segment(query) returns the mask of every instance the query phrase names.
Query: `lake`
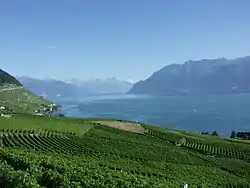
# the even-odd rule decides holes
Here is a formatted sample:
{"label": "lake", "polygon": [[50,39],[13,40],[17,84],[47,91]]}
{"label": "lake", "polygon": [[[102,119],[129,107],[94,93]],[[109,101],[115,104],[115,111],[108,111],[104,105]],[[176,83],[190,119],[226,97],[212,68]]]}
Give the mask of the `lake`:
{"label": "lake", "polygon": [[250,94],[230,94],[191,96],[170,96],[158,97],[138,95],[116,94],[118,95],[106,95],[86,96],[76,99],[61,99],[56,102],[62,104],[61,112],[70,117],[89,117],[114,118],[139,121],[144,123],[163,126],[167,127],[199,132],[204,131],[211,132],[215,130],[219,132],[221,135],[228,136],[232,130],[239,131],[250,131]]}

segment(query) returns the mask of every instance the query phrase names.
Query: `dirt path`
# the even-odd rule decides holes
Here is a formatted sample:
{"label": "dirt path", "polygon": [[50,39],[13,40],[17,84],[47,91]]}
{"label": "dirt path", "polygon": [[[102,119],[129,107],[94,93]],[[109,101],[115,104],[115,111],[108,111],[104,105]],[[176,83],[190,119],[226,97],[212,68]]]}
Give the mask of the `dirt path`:
{"label": "dirt path", "polygon": [[101,123],[99,124],[104,125],[116,128],[123,130],[124,130],[128,131],[142,134],[146,131],[140,124],[127,122],[111,121],[94,121],[97,123]]}

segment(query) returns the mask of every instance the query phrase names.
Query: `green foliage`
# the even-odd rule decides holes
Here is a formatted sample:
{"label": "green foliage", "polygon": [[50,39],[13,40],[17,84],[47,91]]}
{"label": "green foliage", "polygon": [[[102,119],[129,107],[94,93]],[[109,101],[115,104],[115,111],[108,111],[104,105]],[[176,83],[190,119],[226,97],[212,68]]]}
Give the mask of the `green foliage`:
{"label": "green foliage", "polygon": [[218,131],[212,131],[214,132],[210,135],[214,136],[218,136],[220,135],[216,132]]}
{"label": "green foliage", "polygon": [[232,131],[230,138],[235,138],[236,136],[236,132],[234,131]]}
{"label": "green foliage", "polygon": [[17,79],[10,75],[6,72],[1,69],[0,70],[0,85],[7,84],[12,84],[16,85],[21,86],[21,84]]}
{"label": "green foliage", "polygon": [[7,108],[11,109],[12,113],[25,113],[34,114],[35,110],[37,110],[41,109],[41,106],[44,105],[49,105],[52,103],[48,101],[37,96],[24,88],[20,87],[8,88],[10,87],[5,88],[0,86],[0,105],[2,106],[9,107]]}
{"label": "green foliage", "polygon": [[148,134],[161,139],[168,142],[194,151],[199,152],[210,157],[219,156],[241,159],[248,160],[250,159],[250,148],[248,145],[241,143],[235,144],[237,143],[230,143],[218,137],[210,136],[205,136],[199,135],[201,136],[195,136],[189,133],[190,134],[184,134],[180,132],[169,130],[151,126],[146,126],[144,125],[147,130],[147,134]]}
{"label": "green foliage", "polygon": [[40,117],[19,115],[4,121],[0,122],[0,139],[2,143],[2,149],[0,149],[0,187],[87,187],[171,187],[182,187],[187,183],[192,187],[204,187],[208,188],[225,187],[249,187],[250,183],[250,165],[249,161],[250,145],[225,141],[221,138],[208,135],[201,135],[193,133],[186,133],[182,131],[163,129],[165,128],[143,125],[146,130],[147,134],[138,134],[121,130],[98,124],[94,124],[90,119],[75,119],[51,117]]}
{"label": "green foliage", "polygon": [[49,134],[45,131],[43,130],[62,132],[72,133],[80,135],[84,134],[84,133],[96,125],[93,122],[82,119],[65,118],[49,117],[35,116],[26,114],[24,115],[17,114],[8,119],[0,117],[0,129],[4,129],[8,128],[8,129],[24,131],[30,130],[34,130],[37,132],[44,132],[44,134]]}
{"label": "green foliage", "polygon": [[65,115],[61,113],[60,112],[59,114],[55,116],[59,117],[65,117]]}
{"label": "green foliage", "polygon": [[1,162],[0,160],[0,187],[3,188],[37,188],[41,187],[37,182],[37,181],[32,174],[31,176],[28,172],[26,172],[19,170],[15,170],[9,165],[5,162]]}

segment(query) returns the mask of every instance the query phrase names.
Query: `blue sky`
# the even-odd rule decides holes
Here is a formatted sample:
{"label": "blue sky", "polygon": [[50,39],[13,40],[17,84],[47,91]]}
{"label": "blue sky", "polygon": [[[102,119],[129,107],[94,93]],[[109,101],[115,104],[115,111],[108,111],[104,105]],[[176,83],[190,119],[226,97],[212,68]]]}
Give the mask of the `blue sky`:
{"label": "blue sky", "polygon": [[182,63],[189,59],[196,60],[204,58],[213,58],[222,57],[231,58],[250,55],[250,10],[250,0],[174,0],[100,0],[43,0],[39,1],[29,0],[1,0],[0,5],[0,67],[15,76],[26,75],[37,78],[43,78],[52,77],[58,79],[66,79],[75,78],[82,79],[112,77],[128,80],[136,80],[145,79],[155,71],[171,63]]}

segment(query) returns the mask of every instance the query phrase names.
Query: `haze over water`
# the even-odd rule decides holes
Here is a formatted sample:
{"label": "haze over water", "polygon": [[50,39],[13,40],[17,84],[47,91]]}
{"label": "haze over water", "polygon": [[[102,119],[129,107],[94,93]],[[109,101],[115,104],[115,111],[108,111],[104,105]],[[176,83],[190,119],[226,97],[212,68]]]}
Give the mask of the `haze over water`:
{"label": "haze over water", "polygon": [[249,131],[250,123],[250,118],[249,114],[250,108],[250,94],[229,94],[194,96],[169,96],[159,97],[145,96],[127,95],[104,95],[84,97],[80,99],[62,99],[58,102],[63,104],[62,111],[66,116],[75,117],[89,117],[110,118],[114,118],[139,121],[144,123],[158,125],[168,127],[200,132],[205,131],[211,132],[215,130],[219,132],[222,135],[229,136],[232,130],[241,131]]}

